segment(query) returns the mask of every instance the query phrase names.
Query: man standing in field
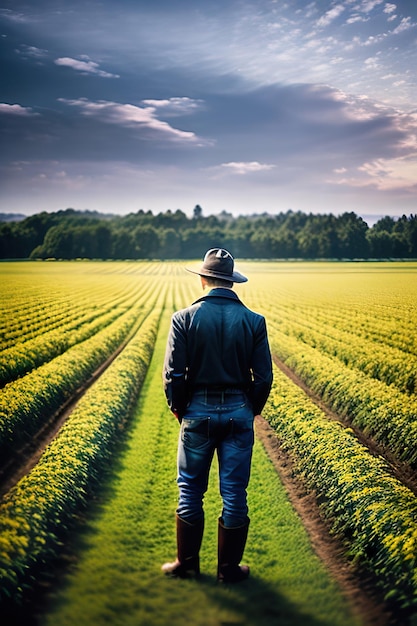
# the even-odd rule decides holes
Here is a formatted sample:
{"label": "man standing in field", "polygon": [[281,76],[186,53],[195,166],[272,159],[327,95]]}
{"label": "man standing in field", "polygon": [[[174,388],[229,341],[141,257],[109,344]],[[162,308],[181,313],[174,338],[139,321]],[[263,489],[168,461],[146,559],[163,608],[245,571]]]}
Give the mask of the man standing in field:
{"label": "man standing in field", "polygon": [[200,270],[191,272],[200,275],[203,290],[209,288],[209,292],[190,306],[173,314],[167,345],[163,375],[164,387],[169,407],[182,425],[178,445],[178,469],[179,501],[176,513],[177,529],[177,559],[161,567],[167,575],[178,577],[199,576],[199,554],[204,528],[203,498],[207,489],[209,472],[215,449],[218,455],[220,486],[223,508],[218,524],[218,580],[222,582],[238,582],[249,577],[249,567],[240,564],[247,538],[249,523],[246,489],[249,481],[254,434],[253,426],[254,416],[260,414],[269,394],[272,382],[272,367],[265,320],[262,316],[249,310],[232,290],[233,284],[246,282],[247,278],[234,269],[234,259],[228,251],[216,247],[206,253]]}

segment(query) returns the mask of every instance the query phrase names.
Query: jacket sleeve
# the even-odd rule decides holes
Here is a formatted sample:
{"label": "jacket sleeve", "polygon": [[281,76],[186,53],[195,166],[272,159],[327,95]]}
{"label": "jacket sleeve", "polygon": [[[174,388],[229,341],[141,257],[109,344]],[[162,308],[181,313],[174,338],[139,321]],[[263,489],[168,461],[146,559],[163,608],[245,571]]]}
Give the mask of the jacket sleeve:
{"label": "jacket sleeve", "polygon": [[172,316],[170,329],[167,342],[163,372],[163,382],[164,390],[168,405],[171,410],[178,418],[182,418],[188,402],[187,375],[188,368],[187,359],[187,348],[186,335],[184,327],[184,321],[178,312]]}
{"label": "jacket sleeve", "polygon": [[255,332],[254,348],[252,358],[252,382],[249,394],[255,415],[260,414],[268,398],[272,384],[273,377],[272,370],[272,362],[268,339],[265,319],[261,317]]}

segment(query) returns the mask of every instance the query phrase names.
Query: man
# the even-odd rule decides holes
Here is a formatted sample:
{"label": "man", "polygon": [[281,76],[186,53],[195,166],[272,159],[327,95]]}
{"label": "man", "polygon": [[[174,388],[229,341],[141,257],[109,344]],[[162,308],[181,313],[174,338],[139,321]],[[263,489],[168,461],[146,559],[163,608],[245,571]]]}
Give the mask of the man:
{"label": "man", "polygon": [[177,560],[162,566],[164,573],[175,577],[199,576],[199,554],[204,528],[203,498],[207,489],[209,472],[215,449],[218,455],[220,488],[223,504],[222,514],[218,521],[218,581],[223,582],[238,582],[249,577],[249,566],[240,565],[246,542],[249,524],[246,488],[249,482],[254,433],[253,426],[254,416],[260,414],[269,394],[272,382],[272,365],[264,317],[249,310],[232,290],[233,284],[246,282],[247,278],[234,269],[234,259],[228,251],[216,247],[207,252],[199,271],[188,270],[200,275],[203,290],[209,287],[210,291],[187,308],[176,312],[172,317],[166,352],[163,376],[165,394],[170,408],[181,424],[178,448],[178,469],[179,501],[176,513],[177,531]]}

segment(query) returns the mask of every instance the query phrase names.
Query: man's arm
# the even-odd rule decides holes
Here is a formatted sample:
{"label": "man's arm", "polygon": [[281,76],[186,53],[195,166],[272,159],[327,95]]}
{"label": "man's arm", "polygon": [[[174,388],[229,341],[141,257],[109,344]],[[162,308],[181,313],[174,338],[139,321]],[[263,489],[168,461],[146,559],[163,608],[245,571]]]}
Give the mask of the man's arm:
{"label": "man's arm", "polygon": [[252,371],[253,381],[251,387],[251,399],[253,406],[254,414],[259,416],[268,398],[272,384],[273,377],[272,370],[272,362],[268,339],[265,319],[262,317],[259,323],[255,334],[254,349],[252,359]]}
{"label": "man's arm", "polygon": [[168,336],[163,373],[163,378],[164,390],[169,408],[181,422],[181,420],[188,402],[187,375],[187,362],[186,339],[184,328],[179,313],[172,316],[170,330]]}

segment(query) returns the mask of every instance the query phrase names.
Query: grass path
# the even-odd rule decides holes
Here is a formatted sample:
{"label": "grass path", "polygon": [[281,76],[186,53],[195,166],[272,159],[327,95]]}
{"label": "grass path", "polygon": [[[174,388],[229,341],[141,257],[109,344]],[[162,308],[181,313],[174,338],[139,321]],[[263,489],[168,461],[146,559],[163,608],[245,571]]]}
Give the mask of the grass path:
{"label": "grass path", "polygon": [[176,470],[176,451],[178,425],[167,409],[161,386],[161,371],[169,320],[167,312],[163,318],[151,364],[128,436],[97,503],[93,505],[86,522],[74,545],[75,563],[49,600],[47,610],[39,620],[40,626],[168,626],[188,624],[195,626],[269,626],[274,623],[283,626],[360,626],[360,620],[352,615],[340,592],[311,548],[307,535],[291,506],[275,471],[261,444],[256,441],[249,497],[251,523],[244,561],[251,565],[251,579],[238,585],[225,587],[216,584],[217,519],[221,506],[217,488],[216,466],[212,470],[209,490],[205,500],[206,527],[201,554],[202,580],[174,580],[164,577],[160,570],[161,563],[175,557],[175,527],[174,518],[177,499]]}

